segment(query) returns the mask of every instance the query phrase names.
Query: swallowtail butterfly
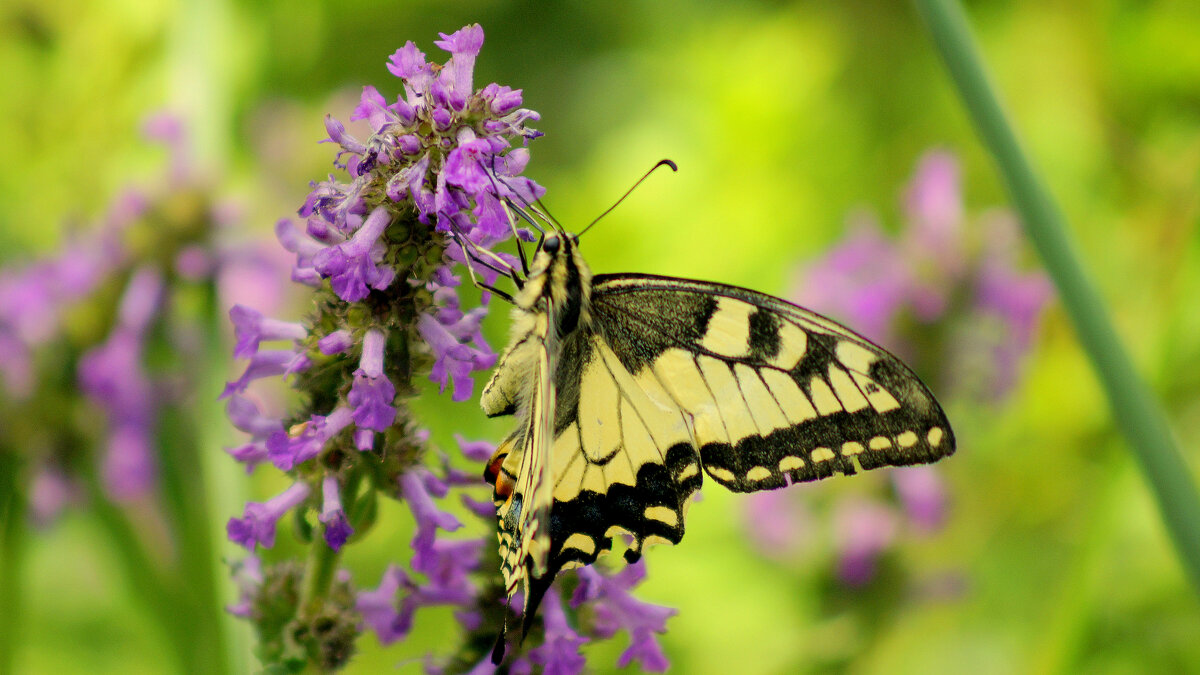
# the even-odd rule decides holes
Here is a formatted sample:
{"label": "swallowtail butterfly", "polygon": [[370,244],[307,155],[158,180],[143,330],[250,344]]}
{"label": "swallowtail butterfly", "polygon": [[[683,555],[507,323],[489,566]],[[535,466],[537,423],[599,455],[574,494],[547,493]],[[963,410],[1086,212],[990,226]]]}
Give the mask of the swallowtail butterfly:
{"label": "swallowtail butterfly", "polygon": [[[579,250],[579,239],[556,228],[543,236],[525,279],[511,273],[520,290],[512,297],[514,322],[511,340],[481,396],[481,406],[488,416],[515,415],[517,429],[500,444],[484,474],[494,488],[503,576],[510,598],[522,584],[526,590],[525,626],[527,630],[543,595],[560,570],[592,563],[622,534],[632,538],[624,558],[634,563],[648,543],[680,543],[686,511],[705,476],[735,492],[752,492],[879,467],[930,463],[955,452],[955,439],[944,413],[926,386],[895,356],[838,323],[776,297],[729,285],[643,274],[592,275]],[[502,657],[502,640],[492,658]]]}

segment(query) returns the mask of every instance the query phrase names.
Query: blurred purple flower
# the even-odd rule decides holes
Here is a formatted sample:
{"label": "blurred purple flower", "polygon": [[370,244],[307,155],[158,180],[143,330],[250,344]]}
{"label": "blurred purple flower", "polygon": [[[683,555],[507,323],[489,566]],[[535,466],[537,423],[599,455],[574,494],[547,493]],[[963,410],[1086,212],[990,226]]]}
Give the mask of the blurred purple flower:
{"label": "blurred purple flower", "polygon": [[378,587],[370,591],[360,591],[357,596],[356,607],[366,623],[376,634],[381,644],[389,644],[402,638],[407,632],[396,606],[400,586],[408,579],[398,565],[391,564],[385,572]]}
{"label": "blurred purple flower", "polygon": [[81,498],[80,487],[59,467],[46,463],[35,472],[29,488],[29,513],[32,524],[38,528],[45,528],[52,524],[67,506]]}
{"label": "blurred purple flower", "polygon": [[795,559],[813,545],[818,527],[806,501],[796,498],[795,491],[783,488],[754,494],[746,506],[746,523],[752,542],[767,556],[782,560]]}
{"label": "blurred purple flower", "polygon": [[251,618],[253,611],[253,600],[258,594],[264,579],[261,561],[255,554],[249,554],[242,560],[232,564],[232,575],[239,594],[238,603],[226,607],[226,611],[235,616],[246,618]]}
{"label": "blurred purple flower", "polygon": [[918,529],[929,532],[935,531],[943,525],[946,518],[946,497],[944,483],[938,470],[929,465],[894,468],[891,472],[892,483],[901,505],[910,522]]}
{"label": "blurred purple flower", "polygon": [[108,441],[102,472],[105,487],[112,499],[125,500],[140,497],[153,487],[156,470],[156,460],[153,445],[156,409],[154,387],[142,363],[145,336],[158,311],[164,295],[164,281],[156,270],[144,267],[131,276],[118,308],[117,324],[106,342],[83,355],[78,366],[80,388],[108,417]]}
{"label": "blurred purple flower", "polygon": [[862,586],[869,582],[874,575],[877,557],[890,547],[897,534],[898,526],[895,511],[883,503],[855,499],[847,499],[837,504],[833,517],[835,545],[839,559],[838,570],[839,578],[848,586]]}

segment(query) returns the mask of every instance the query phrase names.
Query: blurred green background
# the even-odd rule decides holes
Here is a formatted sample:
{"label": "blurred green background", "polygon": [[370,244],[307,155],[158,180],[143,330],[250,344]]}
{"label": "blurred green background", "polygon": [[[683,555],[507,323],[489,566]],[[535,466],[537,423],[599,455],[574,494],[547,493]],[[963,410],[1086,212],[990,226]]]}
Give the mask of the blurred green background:
{"label": "blurred green background", "polygon": [[[671,157],[680,173],[655,176],[588,237],[586,255],[596,272],[640,271],[717,280],[786,295],[798,269],[841,239],[848,212],[867,206],[892,230],[900,223],[900,192],[922,152],[938,146],[961,157],[968,214],[1005,203],[1005,196],[910,5],[883,1],[590,3],[586,2],[192,2],[8,0],[0,10],[0,259],[9,262],[51,251],[66,226],[94,219],[122,185],[155,173],[163,153],[138,139],[137,127],[147,113],[165,108],[183,115],[196,141],[197,161],[221,192],[241,205],[244,236],[268,240],[275,219],[293,212],[332,160],[321,121],[326,112],[346,120],[364,83],[394,97],[397,83],[383,67],[387,57],[410,38],[436,60],[435,35],[478,21],[488,33],[475,78],[525,89],[525,105],[543,114],[528,173],[548,188],[548,206],[569,227],[588,223],[659,158]],[[902,585],[837,590],[839,603],[831,610],[828,568],[797,569],[765,560],[747,544],[741,498],[710,488],[692,510],[684,543],[649,553],[650,578],[637,595],[679,609],[663,642],[677,673],[773,673],[842,670],[857,672],[1183,672],[1200,670],[1200,613],[1136,465],[1114,429],[1105,400],[1058,307],[1051,306],[1016,391],[997,406],[947,402],[959,439],[959,454],[941,465],[952,498],[947,528],[906,542],[892,555],[908,572]],[[1082,258],[1109,304],[1120,334],[1168,411],[1181,446],[1195,466],[1200,432],[1200,19],[1193,2],[1109,3],[968,2],[967,8],[1012,119],[1068,217]],[[89,513],[78,508],[30,541],[25,563],[27,611],[17,672],[170,672],[158,628],[142,615]],[[383,650],[369,634],[349,672],[419,672],[423,652],[452,650],[451,617],[424,612],[410,640]],[[407,557],[406,511],[397,506],[368,539],[348,549],[347,562],[363,587],[374,585],[389,560]],[[284,485],[270,469],[249,480],[214,446],[223,519]],[[435,440],[450,448],[452,435],[498,439],[508,426],[465,417],[445,399],[418,402]],[[588,652],[596,672],[612,670],[624,637]],[[245,653],[244,669],[255,670],[244,625],[229,621]],[[502,343],[507,324],[499,312],[488,321],[494,346]],[[278,548],[296,552],[284,527]],[[953,578],[950,592],[929,590]]]}

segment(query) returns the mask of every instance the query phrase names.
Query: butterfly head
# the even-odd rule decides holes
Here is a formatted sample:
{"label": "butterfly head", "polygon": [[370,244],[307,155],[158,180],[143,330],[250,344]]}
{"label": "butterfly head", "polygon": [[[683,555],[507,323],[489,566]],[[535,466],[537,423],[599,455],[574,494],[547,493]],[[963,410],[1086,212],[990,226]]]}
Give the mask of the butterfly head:
{"label": "butterfly head", "polygon": [[557,324],[559,335],[567,335],[576,329],[580,323],[589,321],[588,305],[590,300],[591,273],[579,250],[579,239],[577,235],[554,231],[544,238],[533,261],[526,284],[516,299],[517,306],[528,312],[551,312]]}

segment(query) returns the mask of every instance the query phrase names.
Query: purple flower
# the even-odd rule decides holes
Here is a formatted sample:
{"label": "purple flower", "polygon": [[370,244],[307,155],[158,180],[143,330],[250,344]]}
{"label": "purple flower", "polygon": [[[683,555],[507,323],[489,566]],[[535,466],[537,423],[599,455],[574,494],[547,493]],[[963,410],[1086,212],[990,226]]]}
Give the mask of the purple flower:
{"label": "purple flower", "polygon": [[468,441],[460,434],[455,434],[454,437],[464,457],[474,462],[485,462],[490,460],[496,449],[495,445],[488,441]]}
{"label": "purple flower", "polygon": [[337,477],[331,474],[325,476],[322,483],[323,507],[318,520],[325,525],[324,538],[329,547],[336,551],[340,549],[354,531],[348,522],[341,503]]}
{"label": "purple flower", "polygon": [[80,488],[59,468],[49,463],[40,467],[34,475],[29,488],[29,510],[30,518],[34,526],[40,528],[49,527],[69,504],[80,499]]}
{"label": "purple flower", "polygon": [[529,652],[526,657],[534,664],[542,666],[544,675],[575,675],[582,672],[586,665],[586,660],[579,648],[589,640],[570,628],[560,598],[554,589],[547,593],[542,605],[542,615],[545,632],[543,643]]}
{"label": "purple flower", "polygon": [[431,568],[436,556],[434,545],[437,528],[451,533],[463,525],[453,514],[439,510],[433,501],[433,496],[444,497],[448,490],[447,486],[426,469],[415,467],[399,476],[399,484],[401,495],[408,505],[417,523],[417,531],[412,542],[414,553],[413,566],[420,572]]}
{"label": "purple flower", "polygon": [[666,632],[666,620],[675,614],[676,610],[639,601],[628,592],[646,576],[644,560],[627,566],[608,577],[590,565],[577,570],[580,583],[571,602],[574,608],[588,602],[595,615],[595,633],[602,638],[612,637],[620,630],[626,630],[631,636],[630,646],[623,652],[618,662],[618,667],[624,667],[634,660],[638,661],[642,669],[651,672],[664,672],[669,666],[654,634]]}
{"label": "purple flower", "polygon": [[911,466],[892,469],[891,476],[894,489],[909,519],[918,529],[926,531],[935,531],[943,525],[946,517],[946,502],[945,487],[938,471],[929,465]]}
{"label": "purple flower", "polygon": [[805,501],[798,494],[799,490],[781,488],[752,494],[746,505],[746,524],[752,540],[765,555],[778,560],[794,560],[811,547],[816,538],[817,524]]}
{"label": "purple flower", "polygon": [[132,500],[145,494],[154,486],[157,471],[157,467],[150,430],[145,424],[136,421],[120,423],[109,432],[109,439],[102,467],[105,488],[111,498],[118,501]]}
{"label": "purple flower", "polygon": [[477,24],[463,28],[449,36],[440,32],[442,39],[434,44],[445,51],[451,52],[452,56],[446,66],[441,80],[446,90],[451,106],[458,111],[464,107],[467,96],[472,93],[472,77],[475,60],[482,46],[484,39],[483,29]]}
{"label": "purple flower", "polygon": [[275,539],[276,523],[282,516],[305,501],[308,497],[311,491],[308,485],[302,482],[296,482],[281,494],[264,503],[251,502],[246,505],[242,518],[231,518],[227,525],[227,533],[230,540],[243,546],[252,551],[257,544],[267,548],[273,547]]}
{"label": "purple flower", "polygon": [[861,220],[851,232],[847,239],[806,270],[794,296],[798,303],[820,313],[830,313],[840,317],[868,338],[886,345],[894,345],[896,341],[892,334],[892,322],[898,311],[908,304],[917,292],[917,283],[898,248],[884,236],[873,222]]}
{"label": "purple flower", "polygon": [[241,431],[251,435],[254,439],[263,439],[276,432],[283,431],[283,424],[279,419],[261,414],[257,405],[245,397],[239,395],[235,395],[230,397],[226,407],[227,414],[234,426]]}
{"label": "purple flower", "polygon": [[226,607],[226,611],[235,616],[243,618],[252,618],[254,598],[259,594],[264,578],[261,561],[256,555],[251,554],[242,560],[231,564],[233,578],[239,593],[239,599],[237,603]]}
{"label": "purple flower", "polygon": [[469,192],[479,193],[488,188],[491,180],[482,162],[489,157],[490,144],[483,140],[477,139],[469,128],[464,128],[459,135],[459,144],[447,157],[444,173],[447,183],[458,186]]}
{"label": "purple flower", "polygon": [[380,236],[392,219],[387,210],[380,207],[374,210],[349,240],[318,252],[313,258],[313,267],[324,277],[330,278],[335,293],[345,302],[356,302],[366,297],[371,288],[381,290],[387,288],[395,278],[395,270],[377,265],[384,249],[376,245]]}
{"label": "purple flower", "polygon": [[259,312],[241,305],[236,305],[230,310],[229,315],[234,324],[237,341],[233,355],[238,358],[251,358],[258,351],[259,343],[264,340],[301,340],[307,336],[307,332],[301,324],[266,318]]}
{"label": "purple flower", "polygon": [[386,335],[378,329],[371,329],[364,335],[360,367],[356,372],[353,386],[347,397],[348,402],[354,407],[353,418],[358,427],[383,432],[395,421],[396,410],[393,404],[396,393],[395,387],[383,371],[384,350],[386,343]]}
{"label": "purple flower", "polygon": [[267,440],[268,457],[279,470],[288,471],[300,464],[319,455],[327,442],[352,422],[352,414],[349,408],[341,407],[336,409],[327,416],[313,415],[295,437],[281,431],[272,434]]}
{"label": "purple flower", "polygon": [[250,383],[258,379],[302,371],[307,369],[311,365],[305,353],[289,350],[267,350],[257,352],[252,356],[246,369],[238,379],[227,384],[220,397],[222,399],[244,392]]}
{"label": "purple flower", "polygon": [[364,621],[374,630],[381,644],[389,644],[404,637],[408,632],[396,608],[397,597],[402,584],[407,581],[407,577],[397,565],[391,564],[385,572],[379,585],[375,590],[358,592],[356,607],[363,617]]}
{"label": "purple flower", "polygon": [[350,348],[354,343],[352,335],[348,330],[342,329],[333,332],[318,340],[318,348],[321,353],[328,356],[344,352]]}
{"label": "purple flower", "polygon": [[[452,397],[453,401],[465,401],[471,397],[473,386],[472,372],[490,369],[495,363],[496,355],[487,346],[480,332],[480,322],[484,312],[482,308],[463,314],[457,309],[457,299],[451,289],[442,289],[450,293],[437,293],[434,298],[453,298],[453,302],[431,314],[422,314],[418,319],[418,332],[434,353],[435,361],[429,378],[440,385],[442,392],[448,382],[453,383],[454,392]],[[468,343],[473,343],[479,347],[473,347]]]}
{"label": "purple flower", "polygon": [[897,521],[894,511],[885,505],[876,502],[856,499],[839,503],[834,515],[834,527],[835,545],[839,553],[838,575],[844,583],[850,586],[862,586],[868,583],[874,575],[877,557],[890,547],[897,534]]}

